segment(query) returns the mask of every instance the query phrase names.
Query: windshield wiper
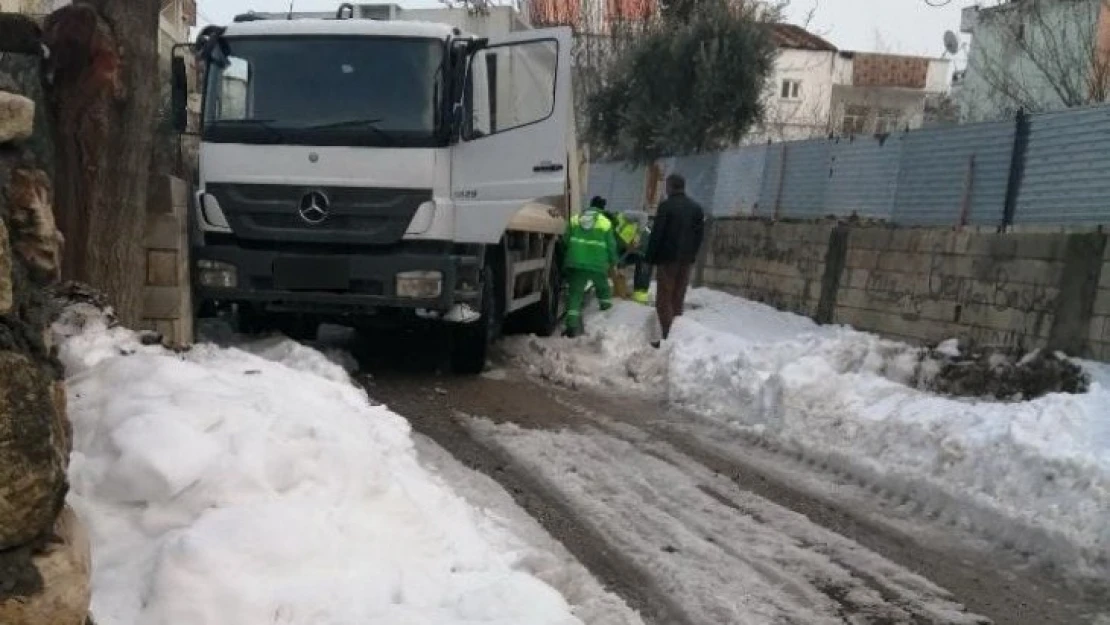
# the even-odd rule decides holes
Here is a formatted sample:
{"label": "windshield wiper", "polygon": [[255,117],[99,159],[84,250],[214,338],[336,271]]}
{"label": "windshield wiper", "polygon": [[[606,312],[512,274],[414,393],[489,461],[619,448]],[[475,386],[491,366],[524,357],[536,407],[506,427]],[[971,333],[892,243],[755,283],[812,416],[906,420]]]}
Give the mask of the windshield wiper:
{"label": "windshield wiper", "polygon": [[363,127],[371,130],[384,140],[390,143],[394,143],[394,137],[388,132],[381,129],[378,125],[384,119],[378,118],[366,118],[362,119],[352,119],[335,122],[331,122],[304,127],[305,130],[325,130],[347,128],[359,128]]}
{"label": "windshield wiper", "polygon": [[271,134],[276,141],[284,141],[284,134],[278,128],[273,125],[274,120],[270,119],[251,119],[229,119],[217,120],[213,122],[216,125],[253,125],[262,128]]}

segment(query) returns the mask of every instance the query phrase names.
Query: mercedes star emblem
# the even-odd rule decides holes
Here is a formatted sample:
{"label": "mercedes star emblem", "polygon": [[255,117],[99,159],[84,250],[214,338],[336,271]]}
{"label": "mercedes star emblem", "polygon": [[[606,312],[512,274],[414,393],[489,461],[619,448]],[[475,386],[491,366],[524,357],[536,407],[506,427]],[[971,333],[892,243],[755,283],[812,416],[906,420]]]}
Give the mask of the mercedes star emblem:
{"label": "mercedes star emblem", "polygon": [[298,211],[301,218],[307,223],[311,225],[317,225],[323,222],[327,219],[329,212],[329,201],[326,195],[319,191],[312,191],[303,196],[300,202]]}

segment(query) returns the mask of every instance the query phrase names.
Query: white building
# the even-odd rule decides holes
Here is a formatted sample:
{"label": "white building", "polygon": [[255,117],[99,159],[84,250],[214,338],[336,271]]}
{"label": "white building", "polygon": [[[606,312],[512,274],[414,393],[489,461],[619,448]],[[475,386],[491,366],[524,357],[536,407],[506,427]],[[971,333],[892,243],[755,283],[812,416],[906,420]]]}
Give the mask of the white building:
{"label": "white building", "polygon": [[782,141],[802,139],[828,134],[833,84],[837,82],[836,73],[840,70],[836,46],[798,26],[787,24],[774,25],[774,38],[779,50],[772,74],[768,79],[764,102],[766,112],[764,124],[750,136],[750,142]]}
{"label": "white building", "polygon": [[765,96],[766,117],[764,123],[748,138],[747,143],[795,140],[831,135],[878,134],[921,127],[925,122],[927,102],[949,93],[949,60],[925,57],[842,51],[826,40],[795,25],[780,24],[773,27],[779,53]]}

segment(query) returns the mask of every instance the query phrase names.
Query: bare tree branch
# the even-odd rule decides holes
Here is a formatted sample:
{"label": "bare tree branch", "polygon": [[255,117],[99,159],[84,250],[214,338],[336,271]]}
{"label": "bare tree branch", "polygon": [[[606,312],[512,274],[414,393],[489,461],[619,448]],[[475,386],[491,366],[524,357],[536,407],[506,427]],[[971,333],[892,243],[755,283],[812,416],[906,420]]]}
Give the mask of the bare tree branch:
{"label": "bare tree branch", "polygon": [[1064,3],[1041,0],[1021,0],[982,11],[976,35],[977,41],[969,61],[970,75],[976,76],[986,87],[983,99],[990,101],[989,110],[983,111],[984,116],[994,117],[1020,108],[1032,112],[1081,106],[1107,101],[1110,96],[1110,32],[1104,18],[1110,14],[1110,0],[1082,0]]}

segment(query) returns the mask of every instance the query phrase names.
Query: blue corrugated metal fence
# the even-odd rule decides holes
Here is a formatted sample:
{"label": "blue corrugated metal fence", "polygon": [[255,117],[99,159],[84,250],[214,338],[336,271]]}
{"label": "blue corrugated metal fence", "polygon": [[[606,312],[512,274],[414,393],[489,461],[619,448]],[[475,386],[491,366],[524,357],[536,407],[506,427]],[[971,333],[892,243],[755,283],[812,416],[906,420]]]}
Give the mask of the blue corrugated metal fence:
{"label": "blue corrugated metal fence", "polygon": [[[855,215],[909,225],[1110,224],[1110,105],[1031,115],[1020,121],[1006,121],[917,130],[884,137],[822,139],[740,147],[719,153],[663,159],[658,165],[664,175],[677,171],[688,179],[688,193],[715,215],[752,215],[790,218],[845,217]],[[643,210],[648,208],[647,167],[628,168],[622,163],[604,162],[591,165],[588,194],[606,196],[614,208]],[[1005,214],[1008,191],[1014,208],[1012,219]]]}

